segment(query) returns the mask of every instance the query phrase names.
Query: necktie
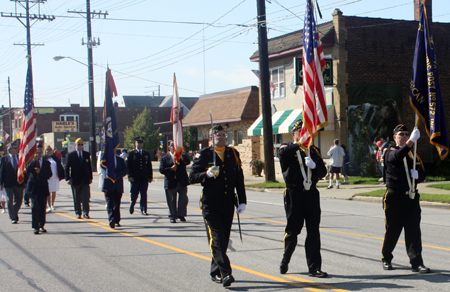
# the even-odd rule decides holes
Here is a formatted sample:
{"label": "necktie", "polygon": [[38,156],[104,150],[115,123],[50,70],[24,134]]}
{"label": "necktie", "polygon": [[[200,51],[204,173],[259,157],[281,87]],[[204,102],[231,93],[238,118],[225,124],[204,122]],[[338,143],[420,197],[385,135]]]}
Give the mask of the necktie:
{"label": "necktie", "polygon": [[82,164],[82,158],[83,160],[82,153],[80,150],[79,155],[80,164]]}
{"label": "necktie", "polygon": [[15,170],[17,170],[18,166],[18,162],[17,155],[14,155]]}

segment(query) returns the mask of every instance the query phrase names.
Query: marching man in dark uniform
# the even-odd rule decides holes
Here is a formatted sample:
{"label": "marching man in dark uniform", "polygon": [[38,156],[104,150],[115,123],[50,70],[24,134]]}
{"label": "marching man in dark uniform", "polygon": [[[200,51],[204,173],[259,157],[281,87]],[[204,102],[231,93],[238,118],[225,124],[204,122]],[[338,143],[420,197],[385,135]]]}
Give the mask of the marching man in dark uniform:
{"label": "marching man in dark uniform", "polygon": [[[316,187],[318,180],[326,175],[327,171],[318,148],[314,146],[310,146],[310,157],[307,157],[305,147],[299,142],[300,138],[300,132],[303,124],[302,120],[298,120],[292,128],[292,134],[294,141],[281,145],[278,153],[284,180],[286,184],[284,203],[287,220],[284,239],[284,251],[282,260],[280,266],[280,273],[285,274],[288,270],[288,265],[297,244],[297,237],[300,233],[305,222],[306,224],[307,234],[305,242],[305,247],[309,276],[316,277],[327,277],[328,273],[321,271],[321,255],[320,251],[321,245],[319,227],[321,216],[320,199],[319,192]],[[304,182],[308,172],[308,167],[311,171],[311,183],[309,191],[305,189]],[[298,153],[300,153],[302,166],[305,171],[301,171]]]}
{"label": "marching man in dark uniform", "polygon": [[[161,156],[159,172],[165,176],[164,182],[164,186],[169,213],[170,222],[175,224],[177,219],[180,219],[180,221],[185,222],[187,213],[188,198],[187,194],[188,176],[186,170],[186,166],[190,164],[190,159],[184,152],[180,157],[178,165],[175,161],[173,150],[173,142],[170,142],[168,146],[170,152],[162,157]],[[177,198],[177,193],[178,195],[178,201]]]}
{"label": "marching man in dark uniform", "polygon": [[49,193],[48,179],[52,177],[51,165],[45,156],[42,156],[43,152],[43,144],[37,144],[36,153],[33,160],[27,164],[26,168],[27,182],[26,191],[30,196],[31,202],[32,224],[34,234],[39,234],[39,232],[48,232],[44,227],[46,221],[46,210],[47,200]]}
{"label": "marching man in dark uniform", "polygon": [[[224,288],[230,286],[235,280],[233,276],[229,258],[226,254],[227,250],[234,213],[236,201],[235,189],[236,190],[238,202],[236,212],[238,214],[242,213],[245,209],[246,201],[244,178],[238,151],[231,147],[226,146],[227,138],[225,131],[221,125],[215,125],[211,132],[210,141],[212,141],[212,135],[214,135],[215,145],[203,149],[195,155],[189,179],[191,184],[198,183],[202,183],[203,189],[200,201],[200,206],[205,222],[208,240],[212,254],[211,268],[210,270],[211,280],[217,283],[223,283]],[[213,166],[214,154],[217,166]]]}
{"label": "marching man in dark uniform", "polygon": [[[386,151],[384,155],[384,163],[386,170],[386,185],[387,189],[384,197],[383,204],[385,215],[386,229],[382,249],[382,262],[384,270],[392,270],[392,254],[402,230],[404,228],[406,250],[409,257],[412,268],[412,272],[425,273],[431,273],[430,269],[424,266],[422,256],[422,248],[420,224],[421,218],[421,210],[419,200],[420,196],[414,183],[415,196],[412,200],[409,195],[413,178],[419,183],[424,181],[425,177],[420,158],[417,156],[416,162],[413,162],[411,149],[420,136],[420,131],[416,129],[412,131],[411,136],[403,123],[394,128],[394,134],[393,138],[397,145]],[[413,163],[416,163],[416,169],[413,169]]]}
{"label": "marching man in dark uniform", "polygon": [[75,213],[80,220],[83,212],[83,218],[90,219],[89,214],[90,208],[89,204],[90,194],[90,185],[93,179],[92,169],[90,157],[90,153],[84,150],[84,141],[80,138],[75,139],[76,150],[69,153],[67,159],[65,166],[65,179],[71,187],[73,196]]}
{"label": "marching man in dark uniform", "polygon": [[129,152],[126,163],[129,171],[128,174],[128,180],[130,181],[131,191],[130,189],[131,197],[131,201],[129,209],[130,214],[134,214],[134,207],[136,203],[139,193],[141,194],[140,207],[141,213],[144,215],[148,215],[147,210],[147,196],[148,184],[152,182],[153,178],[153,173],[151,160],[150,153],[144,150],[143,149],[143,137],[138,137],[134,139],[135,141],[136,149]]}

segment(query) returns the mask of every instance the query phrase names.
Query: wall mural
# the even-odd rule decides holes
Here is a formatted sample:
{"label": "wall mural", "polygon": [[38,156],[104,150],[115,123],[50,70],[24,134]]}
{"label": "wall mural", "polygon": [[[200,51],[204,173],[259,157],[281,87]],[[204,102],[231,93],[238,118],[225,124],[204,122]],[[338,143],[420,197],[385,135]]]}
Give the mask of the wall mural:
{"label": "wall mural", "polygon": [[375,176],[379,176],[374,150],[377,148],[376,143],[382,134],[387,134],[388,141],[392,141],[392,132],[396,125],[401,124],[402,92],[402,85],[394,84],[348,84],[349,104],[347,110],[349,143],[348,148],[350,159],[349,175]]}

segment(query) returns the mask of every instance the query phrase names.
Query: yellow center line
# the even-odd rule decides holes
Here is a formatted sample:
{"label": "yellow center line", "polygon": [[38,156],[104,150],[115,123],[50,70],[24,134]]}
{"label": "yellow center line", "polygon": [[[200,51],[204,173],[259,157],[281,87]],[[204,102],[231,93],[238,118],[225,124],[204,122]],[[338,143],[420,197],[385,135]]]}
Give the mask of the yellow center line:
{"label": "yellow center line", "polygon": [[[301,278],[299,277],[289,275],[284,277],[296,280],[321,287],[325,289],[329,289],[333,291],[342,292],[350,292],[349,290],[339,289],[332,286],[320,283],[315,282],[310,280]],[[323,290],[318,290],[321,291]]]}
{"label": "yellow center line", "polygon": [[[211,257],[204,256],[196,253],[192,252],[168,245],[152,240],[148,239],[138,236],[119,230],[110,228],[108,224],[103,222],[92,219],[78,219],[72,216],[65,214],[57,212],[52,212],[52,213],[89,224],[110,231],[149,243],[165,248],[181,253],[189,255],[204,260],[211,261]],[[299,283],[282,278],[263,273],[232,264],[231,267],[235,269],[268,279],[291,285],[300,288],[304,288],[304,289],[317,292],[318,291],[325,291],[320,289],[306,287],[306,286]],[[309,282],[315,285],[320,286],[320,284],[313,281]]]}
{"label": "yellow center line", "polygon": [[[365,235],[352,233],[341,231],[322,228],[320,228],[320,230],[330,232],[348,235],[366,238],[381,240],[384,240],[384,238]],[[252,217],[248,216],[241,215],[241,218],[253,219],[256,220],[274,223],[286,225],[286,222],[272,220],[268,219]],[[450,248],[447,248],[422,244],[423,247],[427,247],[430,248],[443,250],[448,251],[450,251]],[[150,201],[148,202],[161,204],[166,206],[166,203],[164,202]],[[201,212],[201,209],[192,207],[187,207],[190,209],[195,210]],[[99,194],[103,195],[103,193],[101,192],[91,191],[91,193]],[[403,241],[398,240],[400,241],[397,242],[402,243],[406,243]],[[130,198],[125,196],[124,196],[126,198]]]}

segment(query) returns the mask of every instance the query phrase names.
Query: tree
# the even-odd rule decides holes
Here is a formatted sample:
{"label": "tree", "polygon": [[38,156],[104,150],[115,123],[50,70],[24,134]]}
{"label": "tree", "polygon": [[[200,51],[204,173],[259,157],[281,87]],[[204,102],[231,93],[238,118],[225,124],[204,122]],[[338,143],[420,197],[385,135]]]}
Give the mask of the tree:
{"label": "tree", "polygon": [[198,135],[198,131],[197,127],[184,127],[183,129],[184,145],[185,151],[187,151],[188,152],[197,150]]}
{"label": "tree", "polygon": [[129,149],[135,149],[135,143],[134,138],[139,137],[143,137],[144,143],[143,149],[150,152],[156,150],[159,145],[160,141],[159,134],[159,128],[155,129],[154,123],[149,109],[145,108],[135,119],[133,123],[132,127],[126,127],[124,135],[125,139],[124,146]]}

